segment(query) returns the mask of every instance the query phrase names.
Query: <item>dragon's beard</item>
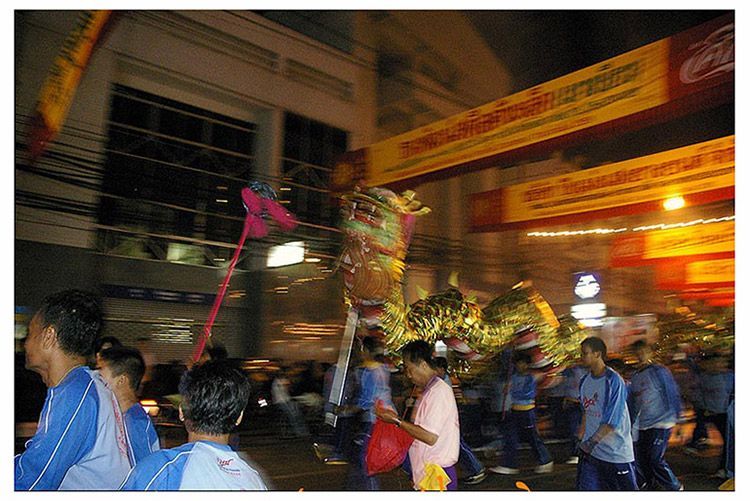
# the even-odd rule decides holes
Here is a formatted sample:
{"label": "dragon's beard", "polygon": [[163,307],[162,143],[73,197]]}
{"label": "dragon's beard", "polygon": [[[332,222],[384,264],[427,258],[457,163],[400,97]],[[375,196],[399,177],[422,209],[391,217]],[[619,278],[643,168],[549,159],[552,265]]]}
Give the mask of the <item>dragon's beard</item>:
{"label": "dragon's beard", "polygon": [[393,259],[365,248],[360,245],[349,245],[344,253],[341,262],[341,266],[345,274],[345,285],[349,295],[354,303],[365,301],[370,303],[375,302],[384,302],[392,293],[394,288],[400,285],[400,281],[394,274]]}

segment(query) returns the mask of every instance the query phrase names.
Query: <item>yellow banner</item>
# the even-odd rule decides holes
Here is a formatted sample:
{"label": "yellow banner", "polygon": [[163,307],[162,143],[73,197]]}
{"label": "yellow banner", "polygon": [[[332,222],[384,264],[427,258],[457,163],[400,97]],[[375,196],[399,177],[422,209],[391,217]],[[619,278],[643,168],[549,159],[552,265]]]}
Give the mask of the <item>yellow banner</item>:
{"label": "yellow banner", "polygon": [[720,260],[700,261],[688,263],[686,269],[686,283],[691,284],[726,282],[735,282],[735,263],[734,259],[718,259]]}
{"label": "yellow banner", "polygon": [[604,209],[663,199],[673,196],[697,193],[734,186],[734,136],[722,138],[626,161],[503,188],[502,201],[502,223],[525,221]]}
{"label": "yellow banner", "polygon": [[705,224],[700,224],[688,227],[648,232],[646,236],[644,259],[651,259],[728,252],[733,252],[735,248],[735,225],[733,221]]}
{"label": "yellow banner", "polygon": [[607,122],[664,104],[668,101],[668,40],[662,40],[532,88],[495,101],[469,111],[389,139],[371,146],[371,162],[368,167],[367,179],[368,185],[375,186],[420,175],[508,151]]}
{"label": "yellow banner", "polygon": [[56,59],[44,84],[38,100],[37,110],[43,119],[46,126],[53,135],[59,131],[66,116],[82,74],[87,64],[95,44],[99,37],[111,14],[110,10],[97,10],[95,11],[86,11],[82,14],[76,27],[67,37],[59,54]]}

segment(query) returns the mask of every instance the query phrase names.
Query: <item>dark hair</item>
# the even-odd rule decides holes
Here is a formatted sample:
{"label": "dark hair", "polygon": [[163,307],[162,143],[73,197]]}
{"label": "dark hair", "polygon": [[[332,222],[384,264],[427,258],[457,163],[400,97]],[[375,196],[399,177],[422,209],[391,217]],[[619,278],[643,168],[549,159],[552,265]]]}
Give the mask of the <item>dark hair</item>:
{"label": "dark hair", "polygon": [[55,329],[58,343],[63,351],[68,354],[88,357],[92,355],[94,348],[94,344],[98,338],[102,322],[102,311],[100,303],[97,297],[91,293],[79,290],[66,290],[46,297],[37,313],[42,323],[43,329],[52,325]]}
{"label": "dark hair", "polygon": [[374,336],[367,336],[362,339],[362,346],[364,350],[373,355],[378,354],[382,354],[383,350],[383,343],[378,337]]}
{"label": "dark hair", "polygon": [[114,376],[119,376],[123,374],[127,376],[130,386],[135,392],[138,388],[145,371],[145,364],[142,356],[139,350],[123,346],[114,346],[101,352],[102,359],[107,362]]}
{"label": "dark hair", "polygon": [[108,343],[112,346],[109,347],[123,346],[122,345],[121,341],[117,338],[113,336],[104,336],[97,339],[94,346],[94,353],[99,353],[102,349],[104,345]]}
{"label": "dark hair", "polygon": [[229,434],[234,428],[237,420],[247,405],[250,393],[250,384],[245,374],[224,360],[211,360],[196,366],[184,373],[180,382],[179,391],[183,399],[181,404],[184,416],[189,430],[212,435]]}
{"label": "dark hair", "polygon": [[219,344],[215,344],[215,345],[205,348],[211,360],[222,360],[228,358],[228,351],[224,346]]}
{"label": "dark hair", "polygon": [[421,340],[417,340],[409,343],[402,348],[402,357],[412,363],[417,363],[420,361],[425,361],[433,369],[437,366],[432,356],[433,350],[431,345],[425,341]]}
{"label": "dark hair", "polygon": [[635,351],[641,349],[648,348],[650,347],[648,343],[644,340],[643,339],[639,339],[637,340],[631,344],[631,348]]}
{"label": "dark hair", "polygon": [[448,361],[446,357],[445,357],[439,356],[441,357],[434,357],[435,366],[436,368],[440,368],[447,372],[448,368]]}
{"label": "dark hair", "polygon": [[597,337],[592,336],[585,339],[581,342],[582,349],[584,346],[589,347],[592,352],[597,352],[601,354],[602,359],[605,359],[607,354],[607,348],[605,342],[601,339]]}
{"label": "dark hair", "polygon": [[516,351],[513,355],[513,362],[517,362],[521,361],[527,364],[531,364],[532,360],[532,358],[530,354],[529,353]]}

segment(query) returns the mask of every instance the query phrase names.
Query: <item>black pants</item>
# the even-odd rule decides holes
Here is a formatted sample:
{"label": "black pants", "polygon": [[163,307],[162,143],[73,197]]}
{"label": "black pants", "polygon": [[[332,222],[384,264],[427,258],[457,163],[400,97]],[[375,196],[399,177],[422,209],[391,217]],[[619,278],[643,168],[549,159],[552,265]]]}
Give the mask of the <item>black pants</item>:
{"label": "black pants", "polygon": [[720,433],[723,441],[721,457],[720,469],[726,469],[727,434],[727,413],[715,414],[707,414],[703,417],[706,424],[711,423],[715,425]]}

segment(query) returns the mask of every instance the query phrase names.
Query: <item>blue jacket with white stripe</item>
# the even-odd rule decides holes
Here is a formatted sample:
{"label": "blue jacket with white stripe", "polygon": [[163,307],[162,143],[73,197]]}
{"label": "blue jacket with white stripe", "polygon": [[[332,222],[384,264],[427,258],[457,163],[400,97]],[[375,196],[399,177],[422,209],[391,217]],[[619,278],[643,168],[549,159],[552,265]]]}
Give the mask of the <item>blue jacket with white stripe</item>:
{"label": "blue jacket with white stripe", "polygon": [[131,467],[128,457],[128,448],[123,419],[115,397],[98,373],[85,367],[79,367],[72,370],[57,386],[49,388],[35,435],[27,442],[25,451],[14,458],[15,474],[15,490],[116,490],[127,475]]}

